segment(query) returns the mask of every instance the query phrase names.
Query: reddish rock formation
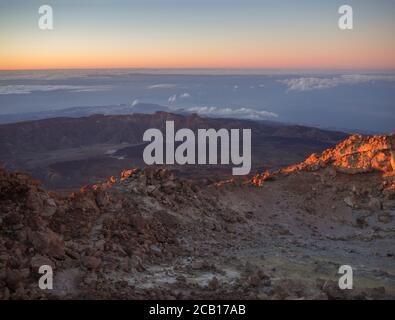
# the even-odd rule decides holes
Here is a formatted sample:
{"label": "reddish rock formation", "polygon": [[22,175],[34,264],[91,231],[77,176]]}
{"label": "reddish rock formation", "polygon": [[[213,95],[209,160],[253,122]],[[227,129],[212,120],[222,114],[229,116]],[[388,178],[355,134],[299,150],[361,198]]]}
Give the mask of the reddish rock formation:
{"label": "reddish rock formation", "polygon": [[260,186],[267,180],[276,176],[301,171],[315,171],[324,168],[332,167],[338,172],[353,174],[365,173],[375,171],[382,172],[387,188],[395,188],[394,176],[395,174],[395,135],[387,136],[363,136],[358,134],[352,136],[340,143],[335,148],[325,150],[321,155],[313,154],[303,162],[272,173],[266,172],[257,175],[251,180],[252,184]]}

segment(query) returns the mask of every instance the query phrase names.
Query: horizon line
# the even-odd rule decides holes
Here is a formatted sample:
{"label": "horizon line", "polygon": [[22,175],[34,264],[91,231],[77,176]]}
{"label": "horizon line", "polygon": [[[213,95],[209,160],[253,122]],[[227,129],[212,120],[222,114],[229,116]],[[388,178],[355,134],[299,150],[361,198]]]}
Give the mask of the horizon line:
{"label": "horizon line", "polygon": [[114,70],[155,71],[167,70],[182,71],[243,71],[248,72],[271,71],[284,72],[288,71],[303,72],[337,72],[341,71],[356,72],[376,72],[395,73],[395,67],[387,68],[337,68],[320,68],[284,67],[278,68],[256,67],[257,68],[251,67],[58,67],[53,68],[32,68],[4,69],[0,68],[0,72],[10,72],[27,71],[31,72],[38,71],[78,71],[101,70]]}

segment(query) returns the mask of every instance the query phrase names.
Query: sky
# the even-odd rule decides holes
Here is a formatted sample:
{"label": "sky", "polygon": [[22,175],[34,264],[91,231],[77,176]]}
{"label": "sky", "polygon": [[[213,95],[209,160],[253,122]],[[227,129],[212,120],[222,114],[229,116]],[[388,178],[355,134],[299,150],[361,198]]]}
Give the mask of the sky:
{"label": "sky", "polygon": [[[105,0],[84,1],[65,0],[0,0],[0,70],[91,68],[233,68],[310,69],[365,69],[382,70],[395,69],[395,18],[395,0],[326,0],[322,1],[306,0],[278,0],[274,1],[256,0]],[[338,26],[338,8],[344,4],[352,5],[354,13],[354,30],[340,30]],[[38,28],[38,8],[45,3],[53,7],[54,29],[45,31]]]}

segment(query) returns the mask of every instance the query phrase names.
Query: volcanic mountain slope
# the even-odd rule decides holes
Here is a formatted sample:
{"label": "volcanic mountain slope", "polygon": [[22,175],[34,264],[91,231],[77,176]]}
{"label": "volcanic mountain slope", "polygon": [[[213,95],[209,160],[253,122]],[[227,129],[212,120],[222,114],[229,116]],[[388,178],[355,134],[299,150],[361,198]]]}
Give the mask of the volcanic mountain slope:
{"label": "volcanic mountain slope", "polygon": [[[21,170],[42,181],[46,187],[54,190],[67,189],[77,189],[82,185],[105,179],[110,176],[117,175],[124,169],[143,165],[143,151],[146,145],[143,141],[144,130],[156,127],[165,133],[165,120],[175,121],[176,129],[189,128],[193,130],[209,128],[220,129],[247,128],[252,130],[252,162],[253,173],[266,169],[280,168],[301,161],[314,152],[320,152],[344,139],[348,135],[338,132],[326,131],[307,127],[286,125],[264,122],[230,119],[222,119],[202,118],[196,115],[179,115],[162,112],[158,112],[152,115],[142,114],[104,116],[100,115],[78,118],[59,118],[0,125],[0,160],[9,171]],[[178,170],[178,176],[217,180],[223,180],[231,175],[231,166],[173,166],[172,170]]]}
{"label": "volcanic mountain slope", "polygon": [[[145,298],[168,299],[180,298],[291,299],[372,299],[395,298],[395,195],[394,136],[363,137],[353,136],[319,156],[314,154],[303,163],[279,171],[257,175],[248,183],[231,182],[203,186],[187,180],[179,179],[166,169],[136,169],[124,171],[120,178],[85,187],[67,198],[45,191],[34,180],[23,174],[0,171],[0,289],[1,299],[74,298],[80,299],[93,298],[136,299]],[[337,285],[339,265],[351,265],[354,272],[354,290],[340,290]],[[52,265],[54,272],[54,290],[38,289],[38,267],[44,264]]]}

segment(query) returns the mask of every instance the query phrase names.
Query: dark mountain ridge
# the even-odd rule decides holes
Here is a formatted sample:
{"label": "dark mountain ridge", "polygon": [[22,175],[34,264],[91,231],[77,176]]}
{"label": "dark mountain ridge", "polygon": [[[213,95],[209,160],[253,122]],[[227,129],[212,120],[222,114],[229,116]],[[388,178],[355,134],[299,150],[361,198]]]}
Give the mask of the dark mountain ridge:
{"label": "dark mountain ridge", "polygon": [[[166,119],[174,121],[176,130],[182,128],[188,128],[196,132],[199,129],[240,129],[247,128],[252,130],[252,174],[257,170],[277,168],[299,162],[313,152],[321,152],[345,138],[347,134],[341,132],[327,131],[309,127],[284,125],[270,122],[216,118],[204,118],[195,114],[183,115],[164,112],[157,112],[153,114],[110,115],[94,115],[78,118],[56,118],[0,125],[0,159],[9,170],[22,170],[43,181],[46,186],[54,189],[73,188],[114,175],[126,168],[145,165],[142,158],[144,144],[142,138],[147,129],[156,128],[164,132]],[[220,180],[229,177],[231,170],[226,166],[173,166],[183,174],[196,179],[209,177]]]}

